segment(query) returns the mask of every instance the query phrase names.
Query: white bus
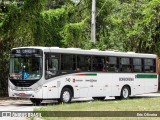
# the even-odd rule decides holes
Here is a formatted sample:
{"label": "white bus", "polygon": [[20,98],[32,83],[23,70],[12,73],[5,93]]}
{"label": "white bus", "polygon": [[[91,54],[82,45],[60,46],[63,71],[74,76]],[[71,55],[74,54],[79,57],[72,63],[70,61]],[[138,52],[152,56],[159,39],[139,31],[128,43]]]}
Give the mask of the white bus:
{"label": "white bus", "polygon": [[10,71],[8,85],[9,97],[13,97],[28,98],[35,104],[40,104],[42,100],[49,99],[57,100],[66,103],[71,102],[72,98],[91,97],[94,99],[104,100],[106,96],[113,96],[117,99],[126,99],[131,96],[139,94],[155,92],[159,91],[158,90],[158,59],[157,55],[153,54],[145,54],[130,52],[99,51],[95,49],[89,50],[83,50],[79,48],[69,48],[47,47],[20,47],[18,48],[13,48],[11,52],[10,67]]}

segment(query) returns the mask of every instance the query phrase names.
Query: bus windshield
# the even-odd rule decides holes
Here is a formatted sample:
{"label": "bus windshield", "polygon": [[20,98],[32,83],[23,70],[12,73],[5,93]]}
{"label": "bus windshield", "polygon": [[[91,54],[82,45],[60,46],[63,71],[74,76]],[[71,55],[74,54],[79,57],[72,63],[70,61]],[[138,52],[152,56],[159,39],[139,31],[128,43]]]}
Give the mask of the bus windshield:
{"label": "bus windshield", "polygon": [[10,62],[10,70],[9,79],[20,80],[37,80],[41,78],[42,74],[42,57],[38,56],[37,57],[35,56],[12,56]]}

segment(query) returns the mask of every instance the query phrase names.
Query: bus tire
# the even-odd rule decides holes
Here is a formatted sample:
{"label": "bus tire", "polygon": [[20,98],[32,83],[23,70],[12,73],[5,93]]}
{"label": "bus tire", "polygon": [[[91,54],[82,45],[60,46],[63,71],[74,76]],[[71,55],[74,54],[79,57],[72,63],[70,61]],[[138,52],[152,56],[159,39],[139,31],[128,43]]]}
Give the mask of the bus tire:
{"label": "bus tire", "polygon": [[40,105],[42,101],[42,99],[30,98],[30,100],[33,104],[34,105]]}
{"label": "bus tire", "polygon": [[63,87],[60,97],[60,99],[58,99],[58,103],[70,103],[72,98],[72,93],[70,89],[66,87],[64,89]]}
{"label": "bus tire", "polygon": [[104,97],[91,97],[95,100],[99,100],[102,101],[106,98]]}
{"label": "bus tire", "polygon": [[130,94],[130,88],[128,86],[124,86],[121,91],[120,99],[128,99]]}

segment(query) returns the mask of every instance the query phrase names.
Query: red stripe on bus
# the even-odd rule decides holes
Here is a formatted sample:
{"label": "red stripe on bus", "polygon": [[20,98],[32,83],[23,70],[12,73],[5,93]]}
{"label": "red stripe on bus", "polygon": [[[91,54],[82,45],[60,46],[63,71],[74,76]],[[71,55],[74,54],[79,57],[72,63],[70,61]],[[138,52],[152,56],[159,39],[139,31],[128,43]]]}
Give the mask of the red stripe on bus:
{"label": "red stripe on bus", "polygon": [[156,73],[159,74],[159,69],[158,66],[159,68],[158,60],[158,56],[157,54],[156,61]]}
{"label": "red stripe on bus", "polygon": [[76,74],[73,76],[86,76],[86,74]]}

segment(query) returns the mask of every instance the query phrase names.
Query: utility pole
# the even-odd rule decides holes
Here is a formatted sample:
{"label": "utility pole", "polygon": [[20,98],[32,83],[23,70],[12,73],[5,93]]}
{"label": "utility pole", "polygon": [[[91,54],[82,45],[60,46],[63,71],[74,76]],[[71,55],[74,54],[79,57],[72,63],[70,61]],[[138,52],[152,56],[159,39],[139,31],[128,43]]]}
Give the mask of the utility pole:
{"label": "utility pole", "polygon": [[91,39],[93,42],[94,44],[96,41],[96,0],[92,0],[92,13],[91,26]]}

